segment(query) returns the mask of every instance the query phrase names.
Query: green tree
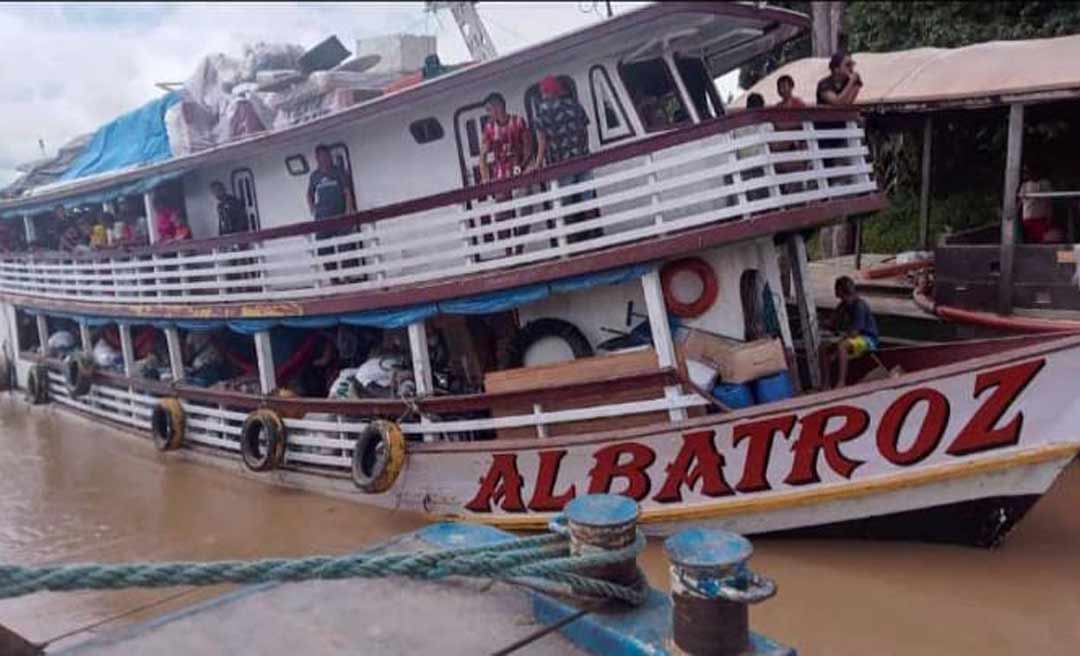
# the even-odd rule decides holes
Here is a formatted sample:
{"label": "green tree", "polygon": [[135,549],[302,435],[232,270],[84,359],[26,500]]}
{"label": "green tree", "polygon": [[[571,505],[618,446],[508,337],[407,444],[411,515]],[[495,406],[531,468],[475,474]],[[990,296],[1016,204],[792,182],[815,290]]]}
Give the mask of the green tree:
{"label": "green tree", "polygon": [[924,47],[952,48],[993,40],[1008,40],[1052,37],[1080,32],[1080,2],[925,2],[868,1],[849,3],[845,17],[845,26],[851,51],[881,52]]}

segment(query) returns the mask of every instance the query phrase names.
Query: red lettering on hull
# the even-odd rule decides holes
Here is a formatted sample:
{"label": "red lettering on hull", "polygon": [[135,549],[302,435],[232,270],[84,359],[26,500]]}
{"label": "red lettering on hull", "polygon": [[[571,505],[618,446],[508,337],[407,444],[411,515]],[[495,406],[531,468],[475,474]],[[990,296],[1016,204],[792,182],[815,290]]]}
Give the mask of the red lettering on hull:
{"label": "red lettering on hull", "polygon": [[[792,448],[795,454],[794,464],[785,482],[790,485],[802,485],[819,482],[818,465],[820,452],[824,452],[826,461],[833,471],[846,478],[850,478],[855,469],[864,462],[845,457],[840,450],[840,443],[857,438],[864,432],[870,422],[868,412],[853,406],[834,406],[810,413],[800,421],[801,428],[799,436]],[[843,424],[834,430],[827,431],[830,420],[835,418],[843,419]]]}
{"label": "red lettering on hull", "polygon": [[[651,488],[651,481],[646,470],[655,462],[656,456],[652,449],[642,444],[630,442],[615,444],[601,448],[594,453],[595,464],[589,473],[590,481],[588,494],[603,493],[610,493],[613,481],[617,478],[625,478],[627,482],[626,489],[620,493],[641,502],[648,495]],[[623,464],[619,462],[624,453],[631,458]]]}
{"label": "red lettering on hull", "polygon": [[1018,412],[1015,417],[1004,426],[998,428],[994,427],[1011,405],[1046,363],[1044,358],[1035,361],[1024,363],[979,374],[975,380],[974,398],[978,398],[983,392],[993,386],[994,390],[957,436],[946,452],[951,455],[964,455],[1017,444],[1019,440],[1023,419],[1023,412]]}
{"label": "red lettering on hull", "polygon": [[[664,467],[664,481],[651,500],[663,504],[683,502],[685,491],[712,498],[770,490],[770,460],[777,434],[790,441],[797,423],[800,431],[790,446],[794,460],[784,482],[793,487],[821,482],[821,458],[834,473],[848,479],[866,461],[853,458],[843,444],[864,436],[870,424],[870,413],[856,406],[840,404],[814,410],[800,417],[794,413],[761,418],[734,425],[730,430],[732,450],[746,441],[745,456],[740,479],[734,489],[728,483],[724,469],[728,460],[716,441],[724,436],[710,429],[684,433],[679,451]],[[957,457],[1014,445],[1019,442],[1025,413],[1019,411],[1003,425],[998,425],[1017,399],[1045,365],[1045,358],[980,373],[975,377],[972,401],[984,399],[944,452]],[[941,392],[925,386],[907,391],[893,399],[881,414],[874,438],[880,459],[897,467],[911,467],[939,452],[953,412],[948,398]],[[566,481],[559,492],[559,473],[569,451],[561,448],[537,451],[537,469],[528,504],[524,503],[524,480],[518,468],[517,453],[494,453],[487,473],[479,479],[479,490],[464,508],[475,513],[491,513],[494,507],[509,513],[560,511],[575,496],[583,481]],[[591,455],[594,464],[588,472],[588,493],[619,493],[641,502],[650,495],[657,472],[655,451],[647,444],[629,441],[599,446]],[[917,407],[925,407],[925,414],[916,428],[909,417]],[[900,444],[904,434],[914,436]]]}
{"label": "red lettering on hull", "polygon": [[682,490],[684,486],[691,489],[700,481],[702,494],[709,497],[716,497],[730,495],[734,493],[724,478],[723,469],[725,462],[723,455],[716,450],[714,442],[714,431],[708,430],[683,435],[684,443],[677,456],[666,468],[667,476],[662,487],[653,500],[662,503],[678,502],[682,500]]}
{"label": "red lettering on hull", "polygon": [[785,438],[789,438],[796,421],[796,415],[791,414],[738,425],[733,428],[733,445],[737,446],[745,439],[749,440],[743,474],[735,489],[739,492],[744,493],[763,491],[771,489],[767,476],[768,466],[773,444],[775,433],[780,432]]}
{"label": "red lettering on hull", "polygon": [[464,507],[473,512],[489,514],[492,510],[492,503],[498,504],[502,510],[509,512],[525,512],[525,508],[521,494],[524,481],[517,468],[516,454],[512,453],[493,454],[492,463],[487,474],[479,480],[480,488],[475,497]]}
{"label": "red lettering on hull", "polygon": [[529,509],[536,512],[552,512],[561,510],[563,506],[574,498],[576,494],[576,487],[572,484],[567,491],[562,494],[556,495],[554,491],[561,462],[567,453],[566,449],[554,451],[543,451],[539,453],[540,460],[536,487],[528,505]]}
{"label": "red lettering on hull", "polygon": [[[949,403],[945,396],[935,390],[927,388],[920,388],[906,393],[894,401],[886,411],[879,425],[877,433],[877,447],[882,456],[891,463],[902,466],[914,465],[928,457],[938,446],[944,434],[950,414]],[[927,403],[927,412],[916,438],[911,446],[901,452],[898,445],[900,433],[912,409],[920,402]]]}

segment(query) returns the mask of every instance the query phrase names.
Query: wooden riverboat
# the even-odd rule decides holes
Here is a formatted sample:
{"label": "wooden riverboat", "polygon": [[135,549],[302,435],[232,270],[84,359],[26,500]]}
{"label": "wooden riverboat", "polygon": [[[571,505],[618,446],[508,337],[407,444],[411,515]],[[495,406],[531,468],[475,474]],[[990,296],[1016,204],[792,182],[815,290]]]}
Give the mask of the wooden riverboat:
{"label": "wooden riverboat", "polygon": [[[1068,381],[1080,366],[1080,338],[1022,339],[883,351],[841,391],[820,391],[816,313],[807,280],[803,231],[885,206],[872,177],[857,113],[820,109],[723,113],[709,80],[809,28],[804,15],[736,3],[661,3],[528,49],[423,82],[304,124],[190,155],[62,184],[0,205],[0,214],[30,217],[42,207],[146,192],[147,216],[154,184],[178,184],[196,240],[80,253],[11,253],[0,255],[0,286],[9,359],[27,396],[154,435],[159,448],[286,484],[338,494],[366,503],[520,529],[541,529],[566,502],[584,492],[620,492],[641,501],[645,530],[665,534],[682,524],[711,524],[750,534],[803,531],[996,544],[1080,448]],[[506,181],[475,185],[476,141],[486,94],[498,90],[514,112],[528,114],[536,79],[558,74],[589,111],[592,154]],[[282,393],[286,372],[309,367],[319,357],[308,337],[340,326],[378,330],[405,342],[410,388],[394,384],[389,398],[326,398]],[[771,306],[776,320],[754,347],[782,366],[765,371],[802,389],[797,395],[761,393],[760,404],[734,411],[701,385],[725,367],[702,353],[761,333],[762,306]],[[302,219],[305,182],[284,165],[319,142],[338,144],[335,153],[364,153],[347,166],[361,206],[355,214],[317,224]],[[239,171],[245,193],[259,189],[259,231],[220,238],[206,184]],[[220,340],[238,375],[211,385],[190,375],[187,337],[205,332]],[[660,127],[645,121],[638,74],[680,108]],[[780,251],[793,271],[800,317],[791,322],[780,294]],[[92,366],[86,356],[114,330],[121,359],[115,368]],[[144,376],[141,333],[165,345],[158,381]],[[409,128],[418,121],[454,126],[426,144]],[[77,350],[60,357],[48,342],[62,330],[75,335]],[[635,315],[644,320],[618,340],[604,330],[631,324]],[[303,338],[281,349],[280,335]],[[458,387],[443,382],[456,366]]]}

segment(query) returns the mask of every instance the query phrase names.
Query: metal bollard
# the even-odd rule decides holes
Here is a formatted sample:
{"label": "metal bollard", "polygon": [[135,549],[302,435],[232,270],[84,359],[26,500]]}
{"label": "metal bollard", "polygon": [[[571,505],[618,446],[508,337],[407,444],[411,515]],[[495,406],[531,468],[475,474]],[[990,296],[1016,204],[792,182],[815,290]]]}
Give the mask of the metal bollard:
{"label": "metal bollard", "polygon": [[[607,494],[592,494],[576,498],[565,506],[563,513],[554,519],[550,526],[552,531],[570,535],[570,554],[579,555],[598,550],[613,550],[628,546],[636,540],[639,511],[636,502],[624,496]],[[644,585],[644,578],[634,558],[627,561],[585,570],[582,574],[624,585]]]}
{"label": "metal bollard", "polygon": [[665,540],[665,550],[670,562],[672,609],[672,640],[677,652],[691,656],[734,656],[750,649],[750,639],[748,605],[763,601],[775,595],[776,585],[772,580],[750,571],[746,564],[753,551],[751,543],[741,536],[720,530],[695,528],[682,531]]}

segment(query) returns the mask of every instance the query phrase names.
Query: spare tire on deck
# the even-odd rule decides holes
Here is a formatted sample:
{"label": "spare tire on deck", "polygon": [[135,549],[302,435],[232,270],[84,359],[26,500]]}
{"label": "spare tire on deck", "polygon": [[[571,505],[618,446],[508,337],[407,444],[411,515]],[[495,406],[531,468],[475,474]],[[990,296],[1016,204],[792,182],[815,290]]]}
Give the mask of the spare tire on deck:
{"label": "spare tire on deck", "polygon": [[506,363],[506,368],[517,368],[525,366],[529,350],[543,340],[554,338],[560,340],[566,344],[573,359],[591,357],[595,354],[588,340],[580,330],[570,322],[561,319],[551,318],[540,318],[532,321],[525,325],[512,339],[507,350]]}

